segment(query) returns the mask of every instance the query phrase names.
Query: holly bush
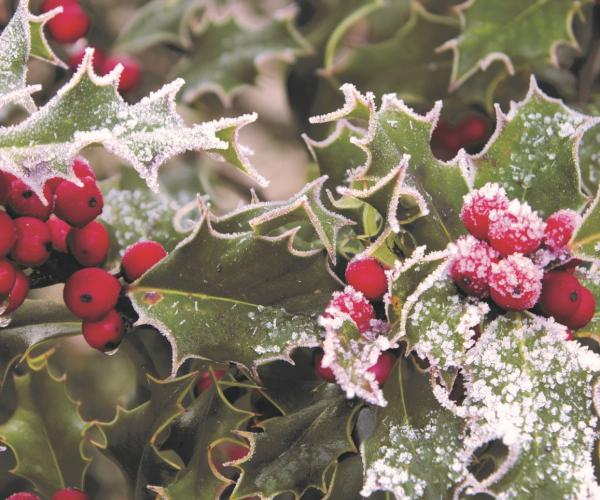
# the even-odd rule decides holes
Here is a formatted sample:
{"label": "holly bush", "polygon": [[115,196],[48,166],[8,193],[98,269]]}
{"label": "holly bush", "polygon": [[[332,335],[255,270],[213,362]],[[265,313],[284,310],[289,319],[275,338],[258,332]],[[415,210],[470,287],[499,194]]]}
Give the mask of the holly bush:
{"label": "holly bush", "polygon": [[376,498],[600,498],[598,430],[600,351],[600,259],[600,5],[589,0],[296,0],[175,0],[129,1],[19,0],[0,7],[0,203],[0,297],[0,496],[22,499]]}

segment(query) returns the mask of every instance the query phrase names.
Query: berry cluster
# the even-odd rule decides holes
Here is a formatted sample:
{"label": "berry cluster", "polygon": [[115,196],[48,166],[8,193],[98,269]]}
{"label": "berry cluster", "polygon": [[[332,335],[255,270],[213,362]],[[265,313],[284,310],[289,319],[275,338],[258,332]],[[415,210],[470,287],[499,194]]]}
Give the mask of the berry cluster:
{"label": "berry cluster", "polygon": [[488,133],[488,123],[481,115],[469,115],[456,125],[452,125],[444,121],[440,121],[434,130],[432,136],[432,140],[434,147],[442,148],[449,157],[454,157],[460,148],[479,145],[483,143]]}
{"label": "berry cluster", "polygon": [[509,200],[504,190],[496,184],[491,183],[466,195],[460,216],[470,235],[462,237],[451,246],[452,256],[449,265],[449,275],[465,294],[483,299],[490,299],[504,310],[527,310],[537,306],[545,314],[573,329],[584,327],[590,320],[595,310],[595,301],[592,294],[569,272],[547,271],[546,266],[551,268],[572,258],[567,245],[580,221],[580,215],[571,210],[561,210],[553,214],[545,221],[527,204],[515,199]]}
{"label": "berry cluster", "polygon": [[[80,490],[75,488],[65,488],[58,491],[52,496],[50,500],[89,500],[90,497],[87,494]],[[8,497],[6,500],[43,500],[38,495],[28,492],[17,492]]]}
{"label": "berry cluster", "polygon": [[[383,297],[387,290],[387,279],[384,269],[378,261],[373,258],[353,259],[348,265],[345,272],[347,286],[342,292],[334,292],[331,300],[323,313],[323,317],[332,318],[341,313],[348,315],[356,325],[361,334],[367,338],[370,338],[381,330],[380,322],[376,318],[376,312],[370,301],[380,301]],[[367,370],[373,373],[378,383],[383,384],[388,377],[395,363],[396,357],[390,352],[383,352],[374,365]],[[320,378],[329,382],[335,382],[335,376],[331,368],[322,366],[323,352],[317,352],[315,358],[315,372]]]}

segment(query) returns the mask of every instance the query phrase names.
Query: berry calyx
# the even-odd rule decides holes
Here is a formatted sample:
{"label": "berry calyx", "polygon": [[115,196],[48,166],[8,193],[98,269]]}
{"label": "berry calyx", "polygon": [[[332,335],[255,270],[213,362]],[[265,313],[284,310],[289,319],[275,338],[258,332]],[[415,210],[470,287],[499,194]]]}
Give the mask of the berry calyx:
{"label": "berry calyx", "polygon": [[461,290],[468,295],[484,298],[489,296],[489,276],[492,264],[499,261],[499,253],[491,247],[484,241],[477,240],[474,236],[469,235],[459,238],[451,248],[452,256],[450,261],[449,272],[450,277]]}
{"label": "berry calyx", "polygon": [[488,238],[492,247],[504,255],[509,255],[514,253],[529,254],[535,251],[540,245],[544,236],[545,224],[535,211],[526,203],[522,203],[517,199],[513,199],[505,210],[495,210],[490,213],[489,220]]}
{"label": "berry calyx", "polygon": [[374,374],[375,378],[379,385],[381,385],[386,381],[389,376],[396,361],[396,357],[390,352],[384,352],[380,354],[380,355],[375,364],[368,369],[368,371]]}
{"label": "berry calyx", "polygon": [[4,312],[5,314],[12,312],[22,305],[28,294],[30,286],[28,277],[20,270],[16,268],[15,273],[15,281],[12,289],[9,294],[8,303]]}
{"label": "berry calyx", "polygon": [[115,277],[103,269],[94,267],[79,270],[74,273],[67,279],[63,293],[63,297],[66,305],[74,315],[84,320],[93,321],[99,321],[116,305],[121,289],[121,285]]}
{"label": "berry calyx", "polygon": [[122,318],[116,310],[112,309],[105,316],[98,320],[94,321],[82,321],[82,333],[84,338],[89,345],[94,348],[103,351],[109,351],[114,349],[119,345],[124,333],[124,324]]}
{"label": "berry calyx", "polygon": [[328,382],[332,383],[336,381],[335,375],[330,367],[325,367],[322,365],[322,361],[324,354],[323,352],[318,352],[315,356],[314,361],[315,373],[317,377]]}
{"label": "berry calyx", "polygon": [[582,285],[579,290],[580,298],[580,302],[574,313],[566,319],[565,324],[569,329],[576,330],[585,327],[590,322],[594,315],[596,306],[595,298],[591,291]]}
{"label": "berry calyx", "polygon": [[123,66],[123,70],[121,74],[118,86],[118,90],[122,92],[127,92],[135,88],[139,83],[141,76],[141,71],[139,63],[134,59],[125,55],[119,55],[117,56],[112,56],[107,58],[104,63],[102,69],[102,73],[106,74],[113,70],[119,63]]}
{"label": "berry calyx", "polygon": [[143,275],[146,271],[155,265],[168,254],[160,243],[153,241],[141,241],[129,246],[125,251],[121,261],[121,270],[126,281],[133,282]]}
{"label": "berry calyx", "polygon": [[[212,386],[212,379],[208,370],[200,372],[199,378],[197,382],[197,386],[200,392],[204,392]],[[227,372],[224,370],[213,370],[214,375],[217,380],[220,380]]]}
{"label": "berry calyx", "polygon": [[16,242],[17,238],[17,234],[15,225],[13,220],[5,211],[0,211],[0,256],[4,257],[10,252]]}
{"label": "berry calyx", "polygon": [[357,326],[358,329],[362,334],[371,330],[371,321],[375,319],[375,312],[373,307],[364,296],[362,293],[347,285],[343,292],[334,292],[331,300],[323,313],[323,317],[328,318],[333,318],[338,317],[340,313],[347,314]]}
{"label": "berry calyx", "polygon": [[17,240],[11,251],[11,257],[17,262],[23,265],[33,267],[37,267],[43,264],[49,258],[52,246],[52,242],[50,232],[46,224],[38,218],[30,217],[18,217],[14,222],[17,235]]}
{"label": "berry calyx", "polygon": [[18,492],[13,494],[6,498],[6,500],[41,500],[41,499],[38,495],[28,492]]}
{"label": "berry calyx", "polygon": [[460,215],[461,220],[470,234],[477,238],[482,240],[487,239],[490,213],[495,210],[502,210],[507,208],[509,203],[506,193],[498,184],[492,183],[488,183],[481,188],[471,192],[463,197],[463,204]]}
{"label": "berry calyx", "polygon": [[363,293],[366,298],[370,300],[381,300],[387,290],[387,280],[383,266],[375,259],[371,257],[354,259],[348,264],[345,273],[346,282],[355,289]]}
{"label": "berry calyx", "polygon": [[7,199],[7,204],[12,211],[18,215],[35,217],[43,220],[47,220],[53,209],[53,193],[49,185],[44,186],[44,194],[47,204],[44,204],[38,195],[25,183],[19,179],[16,179],[11,183],[10,192]]}
{"label": "berry calyx", "polygon": [[576,212],[569,209],[560,210],[550,215],[546,221],[546,227],[544,233],[544,242],[547,247],[555,251],[565,248],[570,240],[575,230],[581,224],[581,216]]}
{"label": "berry calyx", "polygon": [[12,289],[14,285],[16,277],[16,270],[13,264],[7,259],[3,258],[4,259],[0,259],[0,297],[4,297],[8,296]]}
{"label": "berry calyx", "polygon": [[458,130],[462,142],[466,144],[478,144],[484,141],[488,130],[488,125],[485,119],[478,115],[472,115],[465,118],[459,125]]}
{"label": "berry calyx", "polygon": [[72,228],[68,235],[68,246],[71,253],[80,264],[90,267],[98,265],[105,261],[108,254],[110,239],[108,231],[103,224],[97,221],[93,221],[82,228]]}
{"label": "berry calyx", "polygon": [[520,254],[513,254],[499,262],[492,264],[490,279],[490,294],[493,301],[505,310],[525,310],[533,307],[538,300],[542,290],[543,271],[539,268],[528,258]]}
{"label": "berry calyx", "polygon": [[539,303],[541,308],[544,313],[555,318],[556,321],[564,324],[568,317],[572,315],[579,306],[581,300],[581,296],[580,292],[581,286],[578,280],[568,272],[558,272],[549,272],[543,279],[542,284],[542,291]]}
{"label": "berry calyx", "polygon": [[85,177],[81,180],[83,186],[78,186],[72,182],[64,180],[56,189],[55,198],[55,214],[61,219],[74,226],[82,227],[89,223],[102,213],[103,205],[103,197],[93,177]]}
{"label": "berry calyx", "polygon": [[68,235],[71,230],[71,226],[59,218],[54,215],[52,215],[46,223],[50,233],[52,245],[53,248],[58,251],[64,253],[68,253],[67,238]]}
{"label": "berry calyx", "polygon": [[63,12],[57,15],[48,21],[48,28],[51,35],[54,40],[61,43],[72,43],[85,35],[90,27],[90,18],[77,2],[62,2]]}

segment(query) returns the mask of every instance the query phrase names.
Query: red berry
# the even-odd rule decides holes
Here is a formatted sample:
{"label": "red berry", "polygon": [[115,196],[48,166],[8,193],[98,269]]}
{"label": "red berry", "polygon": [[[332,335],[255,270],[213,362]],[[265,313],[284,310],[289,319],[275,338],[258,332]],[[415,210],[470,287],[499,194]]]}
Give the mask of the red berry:
{"label": "red berry", "polygon": [[79,263],[85,266],[96,266],[105,261],[108,254],[110,239],[108,231],[103,224],[97,221],[93,221],[82,228],[72,228],[68,235],[68,245],[71,253]]}
{"label": "red berry", "polygon": [[490,279],[490,294],[493,301],[501,307],[508,310],[524,310],[533,307],[539,298],[542,288],[543,271],[539,268],[528,258],[520,254],[513,254],[499,262],[492,264]]}
{"label": "red berry", "polygon": [[375,312],[373,307],[367,300],[362,293],[357,291],[349,285],[341,292],[334,292],[330,301],[324,312],[323,316],[327,318],[335,318],[341,313],[349,315],[356,325],[361,333],[368,332],[371,328],[371,321],[375,319]]}
{"label": "red berry", "polygon": [[121,263],[121,268],[126,281],[131,282],[137,279],[166,256],[168,254],[160,243],[153,241],[142,241],[129,246],[125,251]]}
{"label": "red berry", "polygon": [[51,500],[89,500],[89,496],[81,490],[74,488],[65,488],[56,492],[51,498]]}
{"label": "red berry", "polygon": [[8,206],[18,215],[35,217],[43,220],[47,220],[53,209],[53,193],[50,186],[44,186],[44,195],[48,204],[45,205],[36,193],[29,186],[19,179],[15,179],[11,184],[10,192],[7,201]]}
{"label": "red berry", "polygon": [[67,241],[67,237],[71,229],[71,226],[54,215],[52,215],[46,223],[50,232],[52,244],[52,247],[56,250],[63,253],[68,253]]}
{"label": "red berry", "polygon": [[20,264],[32,267],[37,267],[43,264],[49,257],[52,246],[52,242],[50,232],[46,224],[39,219],[32,217],[20,217],[14,220],[17,236],[17,240],[11,252],[11,257]]}
{"label": "red berry", "polygon": [[453,154],[455,154],[461,148],[461,138],[459,132],[455,128],[448,125],[447,123],[440,121],[432,133],[432,139],[440,145],[444,149]]}
{"label": "red berry", "polygon": [[246,447],[238,444],[229,443],[225,443],[223,450],[227,458],[227,461],[232,461],[239,460],[243,458],[248,454],[249,450],[250,449]]}
{"label": "red berry", "polygon": [[487,239],[490,212],[494,210],[501,210],[508,207],[509,202],[505,192],[498,184],[492,183],[488,183],[481,188],[471,192],[463,197],[463,204],[460,215],[462,221],[468,231],[477,238],[482,240]]}
{"label": "red berry", "polygon": [[17,234],[15,225],[13,220],[6,212],[0,211],[0,256],[3,257],[9,253],[13,247],[17,239]]}
{"label": "red berry", "polygon": [[578,280],[568,272],[549,272],[542,281],[542,292],[540,298],[540,306],[543,312],[548,315],[554,317],[556,321],[564,324],[568,317],[572,315],[579,306],[581,299],[580,292],[581,286]]}
{"label": "red berry", "polygon": [[466,294],[482,298],[489,296],[489,275],[491,271],[492,263],[498,262],[499,258],[498,252],[492,248],[484,241],[478,240],[469,234],[468,236],[460,237],[452,247],[452,257],[450,261],[449,274],[451,278],[460,289]]}
{"label": "red berry", "polygon": [[50,19],[47,24],[51,35],[54,40],[61,43],[72,43],[85,35],[90,27],[90,19],[86,12],[80,7],[78,3],[74,1],[63,3],[63,12]]}
{"label": "red berry", "polygon": [[7,201],[10,191],[10,187],[12,183],[12,176],[2,171],[0,171],[0,205],[5,205]]}
{"label": "red berry", "polygon": [[69,277],[64,287],[63,296],[65,303],[71,312],[76,316],[84,320],[93,321],[99,320],[115,307],[121,290],[121,286],[118,280],[108,272],[100,268],[94,267],[79,270]]}
{"label": "red berry", "polygon": [[42,500],[39,496],[29,492],[17,492],[6,498],[6,500]]}
{"label": "red berry", "polygon": [[492,247],[504,255],[509,255],[515,253],[528,254],[534,252],[540,245],[544,236],[545,224],[535,211],[533,211],[527,203],[522,203],[515,198],[509,204],[506,210],[495,210],[490,213],[490,220],[488,232],[488,238]]}
{"label": "red berry", "polygon": [[459,126],[458,129],[462,142],[466,144],[477,144],[483,142],[486,136],[488,129],[487,121],[479,115],[471,115],[463,120]]}
{"label": "red berry", "polygon": [[97,177],[93,169],[89,163],[81,158],[76,158],[74,161],[72,166],[74,174],[80,179],[82,180],[87,177],[91,177],[96,181]]}
{"label": "red berry", "polygon": [[11,291],[14,285],[16,277],[16,270],[13,264],[8,260],[3,257],[0,261],[0,297],[7,297]]}
{"label": "red berry", "polygon": [[4,312],[5,313],[9,313],[17,309],[25,300],[29,291],[29,280],[25,274],[20,270],[16,268],[16,275],[14,284],[12,289],[10,292],[8,300],[8,304]]}
{"label": "red berry", "polygon": [[573,331],[571,329],[567,329],[566,336],[567,337],[565,337],[567,341],[571,341],[575,339],[574,338]]}
{"label": "red berry", "polygon": [[325,367],[322,365],[322,361],[324,354],[323,352],[318,352],[315,356],[314,362],[315,368],[315,374],[320,378],[328,382],[332,382],[332,383],[336,381],[335,375],[330,367]]}
{"label": "red berry", "polygon": [[128,92],[137,86],[141,77],[141,71],[139,63],[134,59],[125,55],[120,55],[118,56],[113,56],[106,59],[103,66],[102,73],[106,74],[113,70],[118,64],[122,64],[123,68],[117,89],[122,92]]}
{"label": "red berry", "polygon": [[124,326],[122,318],[116,310],[112,309],[104,316],[101,319],[93,321],[86,320],[82,322],[82,330],[83,336],[88,344],[92,347],[99,350],[106,351],[115,349],[118,345],[124,333]]}
{"label": "red berry", "polygon": [[382,299],[387,290],[387,280],[384,269],[376,259],[369,257],[360,259],[353,259],[348,265],[345,272],[345,277],[348,284],[365,295],[370,300],[378,300]]}
{"label": "red berry", "polygon": [[390,352],[384,352],[380,354],[380,355],[375,364],[368,369],[368,371],[375,374],[375,377],[379,385],[381,385],[386,381],[389,376],[396,361],[395,356]]}
{"label": "red berry", "polygon": [[[201,371],[197,384],[198,388],[199,388],[200,392],[203,392],[210,388],[212,384],[212,379],[209,371]],[[227,372],[224,370],[213,370],[214,375],[217,380],[220,380]]]}
{"label": "red berry", "polygon": [[[69,58],[69,66],[72,71],[76,71],[79,66],[83,60],[85,54],[86,48],[84,47],[72,53]],[[98,48],[94,48],[93,60],[92,63],[94,70],[99,75],[101,71],[105,62],[105,57],[102,51]]]}
{"label": "red berry", "polygon": [[64,180],[56,189],[55,200],[55,213],[57,216],[73,226],[82,227],[89,223],[102,213],[103,203],[103,197],[93,177],[86,177],[80,180],[84,185],[80,187],[72,182]]}
{"label": "red berry", "polygon": [[548,217],[544,234],[544,243],[551,249],[555,251],[566,247],[572,236],[575,230],[581,224],[581,216],[576,212],[569,209],[557,211]]}
{"label": "red berry", "polygon": [[65,4],[73,3],[77,3],[77,0],[44,0],[41,5],[40,8],[40,12],[44,13],[49,11],[57,7],[67,5]]}
{"label": "red berry", "polygon": [[582,285],[579,290],[580,298],[581,296],[579,305],[573,314],[567,318],[565,324],[569,329],[576,330],[585,327],[590,322],[594,315],[596,303],[595,298],[591,291]]}

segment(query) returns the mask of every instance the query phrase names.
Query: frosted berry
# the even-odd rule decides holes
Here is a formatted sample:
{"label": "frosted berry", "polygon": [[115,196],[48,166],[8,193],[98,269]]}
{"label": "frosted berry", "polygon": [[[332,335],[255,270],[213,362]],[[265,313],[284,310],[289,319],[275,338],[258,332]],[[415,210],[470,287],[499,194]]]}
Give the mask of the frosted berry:
{"label": "frosted berry", "polygon": [[381,300],[387,290],[387,279],[382,265],[374,258],[369,257],[360,259],[353,259],[348,265],[345,272],[346,282],[355,289],[363,293],[366,298],[370,300]]}
{"label": "frosted berry", "polygon": [[471,115],[463,120],[458,127],[458,132],[463,143],[468,144],[478,144],[484,141],[488,130],[488,125],[485,119],[478,115]]}
{"label": "frosted berry", "polygon": [[[86,48],[84,47],[72,53],[69,58],[69,67],[72,71],[76,71],[79,66],[83,60],[85,53]],[[94,48],[93,61],[92,63],[94,70],[97,74],[101,74],[101,72],[105,62],[105,57],[102,51],[98,48]]]}
{"label": "frosted berry", "polygon": [[485,241],[481,241],[470,235],[459,238],[451,248],[452,256],[450,260],[449,273],[450,277],[461,290],[468,295],[484,298],[489,296],[489,277],[491,270],[492,263],[498,262],[499,258],[498,252],[489,246]]}
{"label": "frosted berry", "polygon": [[[198,389],[203,392],[210,388],[212,384],[212,379],[209,371],[201,371],[197,384]],[[227,372],[224,370],[213,370],[214,375],[217,380],[220,380]]]}
{"label": "frosted berry", "polygon": [[90,178],[97,179],[96,175],[93,169],[90,164],[86,161],[80,158],[76,158],[73,163],[72,168],[73,168],[73,172],[78,178],[82,180],[87,177],[92,177]]}
{"label": "frosted berry", "polygon": [[492,247],[504,255],[509,255],[515,253],[528,254],[534,252],[540,245],[544,237],[545,224],[535,211],[526,203],[521,203],[518,199],[513,199],[505,210],[495,210],[490,213],[490,220],[488,232],[488,238]]}
{"label": "frosted berry", "polygon": [[16,269],[15,281],[12,289],[10,292],[7,306],[4,312],[8,313],[12,312],[22,305],[28,294],[30,286],[28,277],[20,270]]}
{"label": "frosted berry", "polygon": [[90,497],[87,494],[80,490],[75,488],[65,488],[56,492],[51,498],[51,500],[89,500]]}
{"label": "frosted berry", "polygon": [[46,224],[38,218],[30,217],[19,217],[14,220],[17,236],[17,240],[11,251],[11,257],[17,262],[23,265],[33,267],[37,267],[43,264],[49,258],[52,247],[52,242],[50,232]]}
{"label": "frosted berry", "polygon": [[487,239],[490,212],[494,210],[502,210],[508,207],[509,202],[505,192],[498,184],[492,183],[488,183],[481,188],[471,192],[463,197],[463,204],[460,215],[462,221],[469,233],[479,239]]}
{"label": "frosted berry", "polygon": [[71,253],[79,263],[85,266],[96,266],[104,262],[108,254],[110,239],[108,231],[103,224],[98,221],[93,221],[82,228],[72,228],[68,235],[68,246]]}
{"label": "frosted berry", "polygon": [[10,190],[10,185],[11,187],[12,181],[11,176],[3,171],[0,171],[0,205],[5,205],[7,201]]}
{"label": "frosted berry", "polygon": [[139,63],[134,59],[125,55],[121,55],[117,56],[114,56],[107,58],[103,65],[102,72],[104,75],[111,71],[119,64],[123,65],[123,70],[121,74],[118,86],[118,90],[122,92],[127,92],[135,88],[139,83],[141,75],[141,71]]}
{"label": "frosted berry", "polygon": [[6,500],[43,500],[38,495],[28,492],[18,492],[13,494],[6,498]]}
{"label": "frosted berry", "polygon": [[580,292],[581,286],[578,280],[568,272],[549,272],[542,281],[542,291],[539,302],[541,308],[544,313],[555,318],[556,321],[563,323],[576,311],[581,301],[581,297]]}
{"label": "frosted berry", "polygon": [[364,296],[361,292],[359,292],[350,286],[348,286],[341,292],[334,292],[332,298],[324,312],[323,316],[327,318],[334,318],[340,313],[344,313],[350,316],[361,333],[365,333],[371,329],[371,321],[375,319],[375,312],[373,307]]}
{"label": "frosted berry", "polygon": [[44,204],[38,195],[29,186],[19,179],[16,179],[11,183],[10,192],[7,199],[7,204],[13,212],[18,215],[35,217],[43,220],[47,220],[53,209],[53,192],[49,186],[44,186],[44,195],[48,204]]}
{"label": "frosted berry", "polygon": [[15,243],[17,238],[17,234],[15,225],[13,220],[5,211],[0,211],[0,257],[3,257],[7,255],[13,247]]}
{"label": "frosted berry", "polygon": [[490,279],[490,294],[493,301],[505,310],[524,310],[533,307],[540,297],[542,286],[543,271],[539,268],[528,258],[520,254],[513,254],[499,262],[492,264]]}
{"label": "frosted berry", "polygon": [[544,234],[544,242],[546,246],[555,251],[566,247],[572,236],[575,230],[581,224],[581,216],[576,212],[569,209],[564,209],[556,212],[549,216],[546,222],[546,226]]}
{"label": "frosted berry", "polygon": [[62,43],[73,43],[86,34],[90,26],[90,18],[77,2],[62,2],[63,12],[50,19],[47,25],[52,38],[56,41]]}
{"label": "frosted berry", "polygon": [[565,324],[569,329],[576,330],[585,327],[590,322],[594,315],[595,311],[596,303],[594,295],[586,287],[582,286],[579,291],[580,295],[580,301],[579,305],[573,314],[566,319]]}
{"label": "frosted berry", "polygon": [[0,297],[4,297],[8,296],[12,289],[14,285],[16,277],[16,270],[13,264],[8,260],[3,257],[0,261]]}
{"label": "frosted berry", "polygon": [[82,322],[82,333],[84,338],[89,345],[94,348],[103,351],[107,351],[115,349],[119,344],[124,333],[124,324],[122,318],[116,310],[112,309],[104,316],[100,320],[92,321],[87,320]]}
{"label": "frosted berry", "polygon": [[166,256],[167,254],[163,247],[160,243],[153,241],[142,241],[129,246],[125,251],[121,263],[121,269],[126,281],[131,282],[137,279]]}
{"label": "frosted berry", "polygon": [[81,179],[83,186],[78,186],[72,182],[64,180],[57,188],[55,195],[55,214],[60,218],[73,226],[82,227],[89,223],[102,213],[103,203],[103,198],[94,178],[90,177],[85,177]]}
{"label": "frosted berry", "polygon": [[71,226],[54,215],[51,215],[49,219],[46,223],[50,232],[52,247],[56,250],[63,253],[68,253],[67,237],[71,229]]}
{"label": "frosted berry", "polygon": [[390,352],[384,352],[380,354],[380,355],[375,364],[368,369],[368,371],[374,374],[378,384],[382,385],[386,381],[389,376],[396,361],[395,356]]}
{"label": "frosted berry", "polygon": [[100,268],[94,267],[77,270],[66,282],[63,293],[63,297],[66,305],[74,315],[84,320],[93,321],[99,320],[115,307],[121,290],[121,286],[116,278],[106,271]]}
{"label": "frosted berry", "polygon": [[315,369],[315,373],[319,378],[328,382],[335,382],[336,380],[334,373],[330,367],[325,367],[322,365],[322,361],[324,354],[323,352],[318,352],[315,356],[314,361]]}

